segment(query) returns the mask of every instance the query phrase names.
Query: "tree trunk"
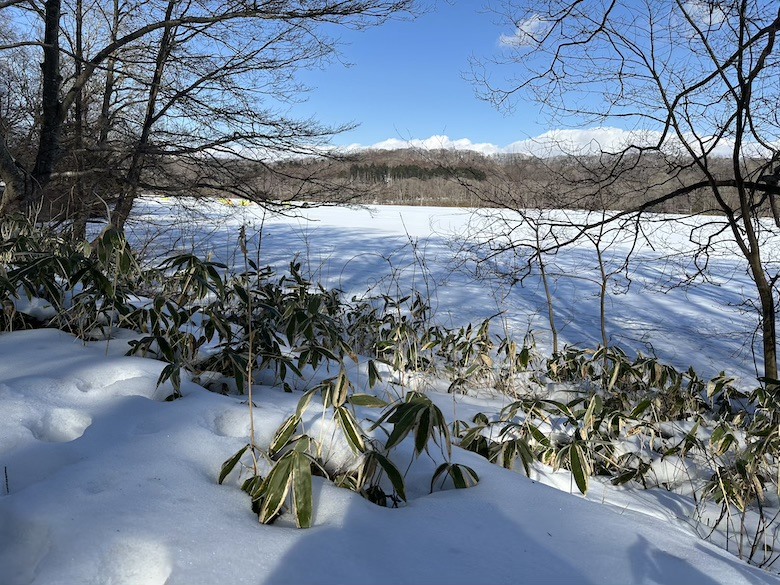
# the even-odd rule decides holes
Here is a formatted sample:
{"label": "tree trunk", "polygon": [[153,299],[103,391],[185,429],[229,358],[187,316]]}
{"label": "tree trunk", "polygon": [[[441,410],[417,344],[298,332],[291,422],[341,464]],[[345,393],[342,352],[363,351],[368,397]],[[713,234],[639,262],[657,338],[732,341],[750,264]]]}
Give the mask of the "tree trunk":
{"label": "tree trunk", "polygon": [[[599,239],[595,243],[596,250],[600,273],[599,293],[600,311],[600,329],[602,341],[602,347],[606,350],[609,344],[609,340],[606,325],[606,301],[609,281],[609,277],[606,271],[602,252]],[[605,350],[605,366],[606,364],[606,352]]]}
{"label": "tree trunk", "polygon": [[4,136],[0,136],[0,177],[5,183],[5,189],[0,202],[0,216],[18,211],[29,212],[39,202],[43,189],[50,179],[59,154],[59,144],[64,116],[64,112],[60,99],[62,80],[60,73],[60,50],[59,43],[61,8],[61,0],[46,0],[44,10],[44,34],[41,94],[41,124],[38,150],[34,168],[31,172],[26,171],[13,157]]}
{"label": "tree trunk", "polygon": [[[117,61],[117,56],[114,53],[107,61],[105,75],[105,82],[100,114],[97,125],[98,129],[98,146],[104,146],[108,141],[108,137],[112,122],[111,117],[111,111],[112,99],[114,94],[115,72]],[[120,13],[119,0],[114,0],[113,5],[113,16],[111,28],[110,39],[111,43],[116,43],[120,21]]]}
{"label": "tree trunk", "polygon": [[552,351],[553,355],[557,354],[559,350],[558,332],[555,320],[554,301],[550,287],[546,269],[546,265],[542,256],[542,245],[537,225],[536,234],[536,250],[540,272],[546,299],[549,324],[552,338]]}
{"label": "tree trunk", "polygon": [[557,354],[559,350],[558,332],[555,320],[554,302],[548,280],[545,264],[540,255],[539,262],[539,267],[546,298],[548,316],[548,320],[551,332],[552,340],[552,351],[553,355]]}
{"label": "tree trunk", "polygon": [[137,187],[128,187],[127,189],[123,189],[123,193],[118,199],[113,209],[111,220],[111,225],[120,231],[124,231],[125,224],[132,210],[137,194]]}
{"label": "tree trunk", "polygon": [[[89,204],[86,200],[84,185],[81,175],[84,165],[85,144],[84,135],[85,110],[84,105],[84,91],[83,87],[78,90],[74,104],[74,159],[76,171],[76,177],[70,195],[70,208],[67,214],[71,222],[72,237],[76,240],[84,240],[86,236],[86,225],[89,214]],[[83,69],[83,0],[76,0],[75,15],[76,20],[74,65],[76,78],[80,77]]]}
{"label": "tree trunk", "polygon": [[761,267],[761,262],[757,254],[753,254],[749,260],[752,275],[758,291],[761,308],[761,323],[764,366],[764,377],[774,380],[778,380],[776,320],[775,305],[772,287]]}
{"label": "tree trunk", "polygon": [[25,199],[27,176],[22,167],[17,164],[8,147],[4,136],[0,135],[0,178],[5,182],[5,187],[0,200],[0,218],[4,215],[22,210],[22,203]]}
{"label": "tree trunk", "polygon": [[49,182],[59,153],[59,143],[64,118],[60,95],[61,87],[59,33],[61,0],[47,0],[45,4],[45,23],[42,71],[42,92],[41,96],[42,116],[38,153],[32,175],[36,183],[27,195],[27,205],[34,204],[39,196],[42,188]]}
{"label": "tree trunk", "polygon": [[[174,26],[165,26],[157,53],[155,71],[149,88],[144,121],[141,133],[133,155],[125,184],[116,202],[111,219],[112,225],[119,230],[123,230],[135,200],[144,166],[152,128],[156,120],[155,113],[161,83],[165,67],[171,52],[174,35]],[[169,0],[165,16],[166,21],[171,20],[173,12],[178,0]]]}

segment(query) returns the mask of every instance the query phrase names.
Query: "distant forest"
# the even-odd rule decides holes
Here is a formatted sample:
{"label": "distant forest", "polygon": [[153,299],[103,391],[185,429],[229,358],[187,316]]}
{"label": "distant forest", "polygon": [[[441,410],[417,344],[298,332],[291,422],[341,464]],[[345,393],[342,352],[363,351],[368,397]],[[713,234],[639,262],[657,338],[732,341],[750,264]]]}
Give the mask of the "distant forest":
{"label": "distant forest", "polygon": [[[299,159],[278,163],[261,174],[269,197],[329,202],[351,201],[355,203],[471,207],[602,209],[627,209],[700,180],[697,169],[685,161],[655,154],[632,157],[597,156],[536,158],[524,155],[488,155],[467,151],[402,149],[398,150],[366,150],[344,157]],[[701,189],[654,206],[653,211],[672,213],[715,213],[717,208],[711,194]],[[728,174],[730,162],[726,159],[713,159],[714,173],[721,164],[724,176]]]}
{"label": "distant forest", "polygon": [[[645,153],[641,156],[561,157],[538,158],[522,155],[489,155],[468,151],[401,149],[397,150],[367,150],[354,153],[294,158],[273,162],[233,158],[169,159],[150,166],[141,187],[145,192],[173,196],[240,197],[274,208],[283,207],[292,201],[322,204],[368,204],[473,207],[572,209],[627,209],[701,180],[696,167],[683,160],[672,160],[667,156]],[[650,210],[669,213],[719,213],[710,191],[698,190],[665,201]],[[54,210],[72,205],[72,191],[52,184],[47,193],[47,205]],[[112,204],[111,184],[107,183],[101,203],[89,215],[103,218],[107,204]],[[717,176],[720,165],[724,176],[728,176],[730,161],[726,159],[711,159],[711,169]]]}
{"label": "distant forest", "polygon": [[427,168],[416,164],[389,165],[385,163],[379,164],[373,163],[369,164],[350,164],[349,172],[341,173],[342,177],[374,184],[387,183],[407,179],[419,179],[424,181],[439,178],[464,178],[479,181],[485,181],[487,177],[485,170],[469,167],[458,167],[453,169],[442,167]]}

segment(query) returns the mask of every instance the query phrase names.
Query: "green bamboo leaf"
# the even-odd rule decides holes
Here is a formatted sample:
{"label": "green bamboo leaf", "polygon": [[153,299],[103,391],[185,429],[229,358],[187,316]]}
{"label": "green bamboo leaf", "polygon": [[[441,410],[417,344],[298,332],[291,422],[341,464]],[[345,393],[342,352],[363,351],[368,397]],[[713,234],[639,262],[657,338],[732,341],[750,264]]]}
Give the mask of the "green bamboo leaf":
{"label": "green bamboo leaf", "polygon": [[263,502],[260,508],[259,517],[260,523],[267,524],[274,520],[284,504],[290,488],[292,479],[292,468],[293,460],[290,453],[278,461],[265,480],[261,489],[264,494]]}
{"label": "green bamboo leaf", "polygon": [[393,415],[398,407],[397,403],[393,403],[396,405],[393,408],[388,410],[381,415],[379,419],[370,426],[369,430],[372,431],[378,428]]}
{"label": "green bamboo leaf", "polygon": [[296,377],[300,379],[304,377],[303,374],[297,366],[293,362],[290,358],[278,358],[277,361],[279,365],[280,371],[280,377],[283,381],[287,377],[286,370],[288,368],[294,373]]}
{"label": "green bamboo leaf", "polygon": [[354,406],[370,408],[384,408],[388,406],[387,402],[375,396],[367,394],[353,394],[348,397],[348,402]]}
{"label": "green bamboo leaf", "polygon": [[153,339],[157,342],[161,354],[167,361],[171,362],[175,361],[175,355],[173,349],[165,336],[157,336]]}
{"label": "green bamboo leaf", "polygon": [[448,473],[453,480],[454,486],[457,489],[464,489],[468,487],[465,476],[463,472],[457,464],[454,464],[449,467]]}
{"label": "green bamboo leaf", "polygon": [[482,366],[478,363],[474,363],[468,368],[467,369],[462,377],[462,378],[467,380],[470,376],[479,370]]}
{"label": "green bamboo leaf", "polygon": [[439,340],[429,340],[421,346],[421,351],[429,351],[434,348],[439,344]]}
{"label": "green bamboo leaf", "polygon": [[245,373],[248,368],[248,362],[245,357],[231,350],[226,353],[227,358],[231,365],[233,372],[233,376],[236,383],[238,392],[243,393],[247,391],[246,386],[246,378]]}
{"label": "green bamboo leaf", "polygon": [[586,466],[587,464],[579,445],[574,443],[569,446],[569,455],[571,471],[574,476],[575,482],[580,492],[584,495],[587,493],[588,486],[589,474]]}
{"label": "green bamboo leaf", "polygon": [[419,456],[426,448],[428,442],[432,435],[431,414],[430,409],[424,409],[420,414],[415,431],[415,453]]}
{"label": "green bamboo leaf", "polygon": [[[472,422],[485,426],[489,424],[489,420],[487,416],[483,413],[479,412],[481,413],[478,413],[473,417]],[[503,418],[503,413],[502,416]]]}
{"label": "green bamboo leaf", "polygon": [[516,439],[516,448],[524,469],[526,475],[530,477],[530,467],[534,459],[532,450],[526,441],[522,439]]}
{"label": "green bamboo leaf", "polygon": [[254,500],[259,499],[262,495],[263,478],[258,475],[251,477],[244,481],[241,487],[242,491],[246,492]]}
{"label": "green bamboo leaf", "polygon": [[550,399],[546,399],[541,402],[543,402],[552,405],[559,413],[568,418],[570,422],[576,424],[576,418],[571,410],[568,405],[562,403],[562,402]]}
{"label": "green bamboo leaf", "polygon": [[602,399],[598,394],[594,394],[589,403],[583,418],[583,427],[587,433],[590,429],[596,430],[594,427],[595,419],[601,412],[603,405]]}
{"label": "green bamboo leaf", "polygon": [[345,404],[349,396],[349,391],[352,386],[347,375],[345,370],[342,367],[336,379],[334,388],[335,390],[335,394],[333,398],[333,407],[340,407]]}
{"label": "green bamboo leaf", "polygon": [[471,467],[456,463],[451,465],[449,473],[452,478],[456,489],[466,489],[474,486],[479,482],[479,478],[476,472]]}
{"label": "green bamboo leaf", "polygon": [[496,443],[487,439],[484,435],[478,434],[466,443],[461,442],[460,446],[463,448],[476,453],[490,460],[491,455],[491,451],[494,447]]}
{"label": "green bamboo leaf", "polygon": [[333,406],[335,390],[335,378],[330,378],[322,381],[317,387],[321,392],[324,406],[327,407]]}
{"label": "green bamboo leaf", "polygon": [[530,348],[524,346],[519,355],[519,360],[520,366],[524,369],[528,367],[530,360]]}
{"label": "green bamboo leaf", "polygon": [[277,430],[269,448],[269,452],[272,457],[279,453],[289,442],[293,436],[301,422],[300,417],[296,414],[290,416]]}
{"label": "green bamboo leaf", "polygon": [[372,388],[376,385],[377,382],[381,382],[382,378],[380,373],[376,366],[374,360],[368,360],[368,369],[369,387]]}
{"label": "green bamboo leaf", "polygon": [[289,345],[293,347],[296,334],[297,324],[296,319],[292,318],[288,323],[286,330],[286,338]]}
{"label": "green bamboo leaf", "polygon": [[715,454],[722,455],[728,451],[731,446],[737,444],[737,441],[734,435],[730,433],[728,433],[721,442],[720,442]]}
{"label": "green bamboo leaf", "polygon": [[[386,443],[385,448],[390,449],[398,444],[414,429],[420,410],[425,409],[424,405],[406,403],[408,404],[402,404],[396,407],[396,413],[387,420],[395,425]],[[399,413],[402,415],[398,417],[394,415]]]}
{"label": "green bamboo leaf", "polygon": [[517,455],[517,449],[516,440],[509,440],[494,446],[489,461],[496,463],[500,463],[502,467],[512,470],[514,466],[514,461]]}
{"label": "green bamboo leaf", "polygon": [[335,416],[339,425],[343,431],[349,445],[353,452],[357,454],[365,451],[366,447],[362,431],[357,421],[349,410],[342,406],[335,409]]}
{"label": "green bamboo leaf", "polygon": [[405,483],[402,475],[393,462],[377,451],[371,451],[367,455],[375,460],[387,475],[395,491],[403,501],[407,500],[405,492]]}
{"label": "green bamboo leaf", "polygon": [[[430,406],[429,409],[432,415],[432,426],[438,429],[440,435],[446,448],[448,458],[451,458],[451,440],[449,426],[441,410],[431,402],[429,402]],[[431,430],[428,434],[433,437],[434,441],[439,445],[439,442]]]}
{"label": "green bamboo leaf", "polygon": [[234,293],[237,294],[241,301],[245,305],[249,305],[249,294],[247,290],[242,286],[236,284],[234,287]]}
{"label": "green bamboo leaf", "polygon": [[487,428],[486,425],[478,425],[473,427],[472,427],[465,432],[460,441],[460,447],[466,449],[471,450],[471,446],[479,437],[483,437],[483,431]]}
{"label": "green bamboo leaf", "polygon": [[317,443],[310,436],[306,435],[302,435],[299,439],[295,441],[293,447],[293,451],[301,453],[306,453],[310,452],[313,445],[316,447]]}
{"label": "green bamboo leaf", "polygon": [[551,443],[548,437],[535,425],[531,423],[526,423],[529,431],[534,440],[540,444],[545,447],[549,447]]}
{"label": "green bamboo leaf", "polygon": [[333,352],[329,349],[321,345],[317,345],[313,347],[320,353],[332,361],[336,362],[340,361],[338,356]]}
{"label": "green bamboo leaf", "polygon": [[296,416],[301,417],[310,404],[313,398],[317,391],[317,388],[313,388],[305,393],[299,401],[296,410]]}
{"label": "green bamboo leaf", "polygon": [[313,508],[311,458],[305,453],[294,452],[292,456],[292,481],[293,511],[295,518],[296,524],[298,528],[308,528],[312,526]]}
{"label": "green bamboo leaf", "polygon": [[[620,362],[616,362],[608,384],[606,390],[611,391],[616,383],[620,373],[621,368],[620,367]],[[595,360],[595,355],[594,358]]]}
{"label": "green bamboo leaf", "polygon": [[250,448],[250,444],[248,444],[243,447],[235,454],[229,459],[223,463],[219,476],[218,480],[218,484],[222,484],[224,480],[234,468],[248,448]]}
{"label": "green bamboo leaf", "polygon": [[723,437],[726,432],[725,427],[719,424],[713,431],[710,438],[710,443],[713,445],[717,444]]}
{"label": "green bamboo leaf", "polygon": [[631,468],[629,468],[611,479],[612,485],[618,486],[623,485],[627,483],[636,478],[638,474],[638,470]]}
{"label": "green bamboo leaf", "polygon": [[430,488],[430,493],[433,493],[435,483],[438,478],[444,474],[448,474],[451,465],[448,461],[439,465],[435,471],[432,477]]}
{"label": "green bamboo leaf", "polygon": [[633,419],[637,419],[651,406],[652,402],[652,398],[646,398],[639,403],[631,412],[628,416]]}

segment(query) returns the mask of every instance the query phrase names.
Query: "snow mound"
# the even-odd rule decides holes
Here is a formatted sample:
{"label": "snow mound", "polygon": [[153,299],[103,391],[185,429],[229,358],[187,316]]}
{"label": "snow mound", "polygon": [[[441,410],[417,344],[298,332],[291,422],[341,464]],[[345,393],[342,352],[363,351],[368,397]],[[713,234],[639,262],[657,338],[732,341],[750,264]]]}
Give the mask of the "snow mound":
{"label": "snow mound", "polygon": [[81,437],[92,421],[91,417],[85,413],[74,409],[64,408],[54,408],[44,413],[41,418],[28,426],[34,437],[40,441],[53,442],[69,442]]}

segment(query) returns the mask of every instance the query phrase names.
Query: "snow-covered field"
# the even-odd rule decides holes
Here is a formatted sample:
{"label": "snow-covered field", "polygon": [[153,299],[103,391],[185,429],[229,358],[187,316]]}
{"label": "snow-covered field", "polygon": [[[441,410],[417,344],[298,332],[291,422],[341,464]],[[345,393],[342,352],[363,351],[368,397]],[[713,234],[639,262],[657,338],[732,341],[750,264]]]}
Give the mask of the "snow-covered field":
{"label": "snow-covered field", "polygon": [[[243,224],[254,241],[260,262],[283,271],[294,257],[303,264],[304,273],[323,285],[343,289],[345,298],[384,293],[393,295],[417,289],[429,298],[441,323],[457,326],[496,315],[519,337],[531,330],[541,350],[550,350],[545,294],[537,271],[520,286],[494,276],[485,265],[475,270],[468,244],[495,233],[494,212],[446,208],[385,206],[347,209],[335,207],[306,210],[303,218],[266,215],[253,206],[196,203],[175,207],[155,199],[140,203],[131,235],[139,242],[154,242],[149,251],[194,250],[232,266],[237,262],[239,229]],[[690,236],[703,241],[712,230],[695,218],[666,223],[667,216],[657,216],[658,221],[648,221],[643,225],[650,242],[637,246],[629,268],[631,284],[619,273],[611,279],[607,307],[607,328],[610,341],[628,350],[656,356],[683,371],[692,366],[705,378],[713,377],[723,370],[753,387],[757,370],[750,343],[754,342],[760,367],[760,331],[756,338],[756,312],[744,304],[757,296],[738,251],[727,239],[717,246],[709,262],[708,283],[674,287],[693,271]],[[547,259],[561,343],[593,348],[600,343],[598,265],[594,249],[582,244]],[[618,238],[604,254],[614,268],[631,244]],[[763,251],[767,262],[780,260],[780,241],[770,241]],[[495,261],[503,271],[515,258],[502,257]],[[517,239],[533,237],[523,228],[514,232]],[[257,240],[262,227],[262,241]]]}
{"label": "snow-covered field", "polygon": [[[187,380],[180,400],[164,402],[171,389],[155,385],[163,363],[124,355],[123,341],[85,343],[51,329],[0,334],[0,465],[4,473],[0,494],[0,584],[71,584],[412,583],[676,583],[697,584],[780,583],[780,578],[749,565],[697,535],[691,500],[660,490],[617,488],[594,481],[586,499],[577,493],[567,472],[526,474],[502,469],[469,452],[456,449],[455,460],[472,467],[481,477],[476,488],[428,493],[420,489],[399,509],[379,508],[354,493],[315,477],[314,528],[298,531],[284,516],[273,526],[260,525],[236,479],[217,485],[220,464],[247,442],[249,423],[245,398],[215,394]],[[306,212],[312,221],[263,214],[254,208],[218,205],[187,211],[160,200],[147,200],[138,208],[131,236],[151,254],[179,247],[234,264],[239,226],[246,225],[261,261],[281,269],[296,255],[307,273],[324,284],[345,290],[345,296],[400,292],[414,288],[426,292],[442,322],[455,325],[500,313],[507,326],[520,338],[530,328],[541,347],[547,345],[544,298],[538,279],[511,288],[497,279],[478,279],[454,254],[470,218],[466,211],[428,208],[319,209]],[[693,364],[706,377],[725,369],[750,381],[755,366],[744,342],[756,324],[754,316],[735,307],[752,291],[737,256],[719,256],[716,283],[667,291],[654,286],[651,276],[680,268],[659,245],[644,251],[629,291],[611,297],[608,325],[613,341],[647,352],[650,347],[664,360],[684,369]],[[584,248],[559,255],[555,292],[565,341],[593,346],[599,340],[597,285],[584,275],[596,273],[595,255]],[[301,395],[259,385],[255,395],[258,442],[267,444],[278,425],[294,410]],[[444,413],[466,419],[475,412],[499,409],[508,400],[430,393]],[[658,241],[682,246],[687,238],[674,228],[657,234]]]}

